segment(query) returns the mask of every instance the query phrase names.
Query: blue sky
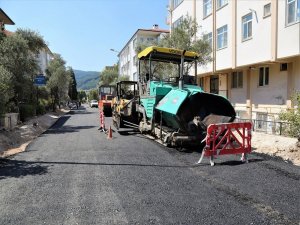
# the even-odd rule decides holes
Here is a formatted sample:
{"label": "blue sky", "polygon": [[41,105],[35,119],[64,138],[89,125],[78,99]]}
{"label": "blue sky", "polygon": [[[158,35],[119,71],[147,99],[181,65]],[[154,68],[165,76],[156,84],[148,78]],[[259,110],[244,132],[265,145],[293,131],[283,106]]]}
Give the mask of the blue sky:
{"label": "blue sky", "polygon": [[43,36],[52,52],[59,53],[73,69],[77,69],[89,71],[100,71],[107,65],[112,65],[118,61],[117,54],[109,49],[121,50],[137,29],[142,28],[146,29],[151,28],[153,24],[159,24],[160,28],[165,29],[169,27],[165,24],[167,13],[166,7],[169,0],[0,0],[0,6],[15,23],[15,26],[7,25],[6,30],[14,31],[18,28],[27,28],[38,32]]}

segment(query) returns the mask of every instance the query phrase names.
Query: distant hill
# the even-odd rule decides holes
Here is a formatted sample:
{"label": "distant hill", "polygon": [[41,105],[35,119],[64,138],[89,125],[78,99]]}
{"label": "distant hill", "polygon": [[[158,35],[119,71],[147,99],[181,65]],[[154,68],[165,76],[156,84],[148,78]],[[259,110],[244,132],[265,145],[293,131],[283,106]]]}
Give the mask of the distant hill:
{"label": "distant hill", "polygon": [[90,71],[74,70],[76,80],[77,84],[77,89],[80,90],[88,90],[96,88],[98,83],[99,83],[99,75],[100,73],[96,71]]}

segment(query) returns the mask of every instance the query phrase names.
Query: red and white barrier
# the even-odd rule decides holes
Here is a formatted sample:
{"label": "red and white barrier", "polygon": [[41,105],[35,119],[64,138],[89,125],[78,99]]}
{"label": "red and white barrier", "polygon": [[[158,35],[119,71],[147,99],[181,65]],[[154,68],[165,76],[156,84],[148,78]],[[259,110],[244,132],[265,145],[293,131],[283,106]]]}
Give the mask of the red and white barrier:
{"label": "red and white barrier", "polygon": [[210,163],[212,167],[214,164],[214,155],[237,154],[242,154],[242,161],[247,162],[247,154],[251,152],[251,134],[252,124],[249,122],[245,122],[243,123],[232,123],[212,124],[208,126],[206,138],[204,139],[206,144],[202,152],[201,158],[199,159],[198,164],[202,162],[203,156],[210,157]]}
{"label": "red and white barrier", "polygon": [[105,123],[105,118],[103,110],[99,109],[100,119],[100,128],[97,130],[100,130],[102,132],[106,132]]}

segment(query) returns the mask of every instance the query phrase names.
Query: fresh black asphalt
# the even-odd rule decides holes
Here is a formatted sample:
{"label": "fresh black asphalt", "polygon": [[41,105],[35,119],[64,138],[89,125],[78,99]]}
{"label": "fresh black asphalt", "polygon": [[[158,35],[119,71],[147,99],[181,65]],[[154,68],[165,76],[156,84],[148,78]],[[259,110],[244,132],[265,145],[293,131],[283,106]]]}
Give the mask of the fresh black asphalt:
{"label": "fresh black asphalt", "polygon": [[[219,225],[242,224],[299,224],[300,220],[300,172],[299,167],[268,157],[251,155],[249,164],[240,164],[238,156],[220,156],[216,161],[216,166],[211,167],[207,158],[202,165],[195,165],[201,154],[201,149],[194,149],[184,152],[164,147],[132,130],[113,131],[113,139],[108,139],[104,133],[99,132],[99,110],[82,107],[78,110],[74,110],[64,116],[52,127],[30,144],[26,151],[8,159],[0,159],[0,224],[56,224],[160,224],[164,225],[173,224],[215,224]],[[106,118],[107,128],[111,123],[111,118]]]}

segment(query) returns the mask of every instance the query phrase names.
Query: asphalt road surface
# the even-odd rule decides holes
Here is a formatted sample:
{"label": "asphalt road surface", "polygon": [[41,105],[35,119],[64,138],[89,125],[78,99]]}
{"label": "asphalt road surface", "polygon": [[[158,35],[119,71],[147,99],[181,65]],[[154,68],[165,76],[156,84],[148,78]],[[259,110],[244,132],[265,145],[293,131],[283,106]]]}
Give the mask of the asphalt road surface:
{"label": "asphalt road surface", "polygon": [[[30,144],[26,151],[11,158],[0,160],[0,224],[118,224],[160,224],[164,225],[173,224],[222,224],[226,225],[235,224],[300,224],[300,172],[299,167],[263,156],[251,155],[249,164],[240,164],[238,156],[220,156],[216,161],[216,166],[210,167],[208,158],[199,166],[195,165],[200,156],[200,150],[191,150],[187,152],[178,152],[177,150],[164,147],[131,130],[113,131],[113,139],[109,140],[104,133],[99,133],[99,118],[98,109],[82,108],[64,116],[50,129]],[[111,124],[111,118],[106,118],[106,125]]]}

